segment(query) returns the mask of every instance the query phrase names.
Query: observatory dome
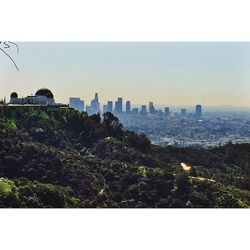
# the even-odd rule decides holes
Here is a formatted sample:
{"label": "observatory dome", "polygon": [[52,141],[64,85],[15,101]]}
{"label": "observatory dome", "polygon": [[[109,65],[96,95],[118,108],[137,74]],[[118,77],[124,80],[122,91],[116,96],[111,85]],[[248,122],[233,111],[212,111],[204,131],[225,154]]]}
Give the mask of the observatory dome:
{"label": "observatory dome", "polygon": [[53,99],[54,97],[52,93],[49,89],[45,88],[42,88],[38,90],[35,95],[38,96],[45,96],[45,97]]}
{"label": "observatory dome", "polygon": [[14,98],[18,98],[18,94],[16,92],[12,92],[14,93],[11,93],[10,97],[11,99]]}

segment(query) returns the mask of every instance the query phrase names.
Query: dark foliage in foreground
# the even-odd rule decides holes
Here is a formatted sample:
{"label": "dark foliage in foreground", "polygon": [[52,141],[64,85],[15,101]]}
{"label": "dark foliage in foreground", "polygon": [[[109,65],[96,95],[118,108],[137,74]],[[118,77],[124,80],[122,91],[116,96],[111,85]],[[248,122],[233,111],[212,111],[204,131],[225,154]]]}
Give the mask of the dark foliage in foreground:
{"label": "dark foliage in foreground", "polygon": [[[0,107],[0,207],[139,207],[143,208],[156,207],[250,207],[250,144],[235,145],[229,144],[223,147],[206,150],[198,150],[190,148],[178,149],[170,147],[165,148],[153,145],[144,135],[140,135],[124,130],[118,119],[110,113],[105,113],[102,120],[99,115],[89,116],[85,113],[81,113],[68,109],[51,109],[39,107]],[[191,164],[191,169],[185,172],[181,167],[180,162]]]}

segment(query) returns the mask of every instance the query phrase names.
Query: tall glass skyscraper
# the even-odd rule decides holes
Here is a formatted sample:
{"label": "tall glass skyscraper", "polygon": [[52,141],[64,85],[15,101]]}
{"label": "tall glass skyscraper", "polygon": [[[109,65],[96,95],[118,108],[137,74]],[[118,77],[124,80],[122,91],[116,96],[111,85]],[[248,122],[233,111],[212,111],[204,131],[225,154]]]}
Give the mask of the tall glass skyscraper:
{"label": "tall glass skyscraper", "polygon": [[127,101],[126,104],[126,112],[128,115],[131,111],[131,105],[130,101]]}
{"label": "tall glass skyscraper", "polygon": [[80,100],[80,98],[76,97],[70,97],[69,100],[69,107],[79,111],[79,112],[83,112],[84,110],[84,101]]}
{"label": "tall glass skyscraper", "polygon": [[170,115],[170,111],[169,107],[165,107],[165,116],[169,116]]}
{"label": "tall glass skyscraper", "polygon": [[122,98],[118,98],[116,102],[115,103],[115,112],[118,114],[122,113]]}
{"label": "tall glass skyscraper", "polygon": [[200,118],[202,117],[202,106],[200,105],[196,105],[195,113],[195,117],[199,119]]}
{"label": "tall glass skyscraper", "polygon": [[107,108],[108,112],[113,112],[113,101],[108,101],[107,104]]}
{"label": "tall glass skyscraper", "polygon": [[155,114],[155,109],[153,103],[154,102],[149,102],[149,113],[151,114]]}
{"label": "tall glass skyscraper", "polygon": [[91,105],[86,107],[86,112],[87,110],[88,114],[96,114],[100,112],[100,105],[98,97],[98,93],[95,93],[95,97],[92,101],[91,99]]}

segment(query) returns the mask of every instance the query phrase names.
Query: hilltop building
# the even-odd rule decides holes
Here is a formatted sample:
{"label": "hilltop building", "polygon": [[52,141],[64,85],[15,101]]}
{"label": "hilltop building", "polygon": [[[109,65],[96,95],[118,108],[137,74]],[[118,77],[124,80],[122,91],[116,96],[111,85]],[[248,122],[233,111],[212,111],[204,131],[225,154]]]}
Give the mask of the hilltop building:
{"label": "hilltop building", "polygon": [[10,98],[9,104],[18,105],[35,105],[48,106],[52,106],[56,105],[54,98],[54,96],[50,90],[46,88],[42,88],[38,90],[35,95],[29,95],[31,96],[23,97],[19,98],[17,93],[15,92],[11,93]]}
{"label": "hilltop building", "polygon": [[55,103],[54,96],[52,92],[49,89],[45,88],[41,88],[34,94],[36,95],[32,95],[25,97],[18,97],[18,94],[15,92],[11,93],[9,103],[6,105],[19,106],[43,106],[61,108],[68,108],[68,105],[60,103]]}

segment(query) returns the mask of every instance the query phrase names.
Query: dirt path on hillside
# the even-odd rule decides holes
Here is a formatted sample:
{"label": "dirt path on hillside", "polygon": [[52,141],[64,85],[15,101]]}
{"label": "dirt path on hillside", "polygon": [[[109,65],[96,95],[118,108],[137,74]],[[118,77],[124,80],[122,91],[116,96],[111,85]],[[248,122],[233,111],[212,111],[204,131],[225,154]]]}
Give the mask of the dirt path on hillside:
{"label": "dirt path on hillside", "polygon": [[181,168],[182,166],[183,170],[189,172],[191,170],[191,166],[186,165],[188,164],[182,163],[181,164]]}

